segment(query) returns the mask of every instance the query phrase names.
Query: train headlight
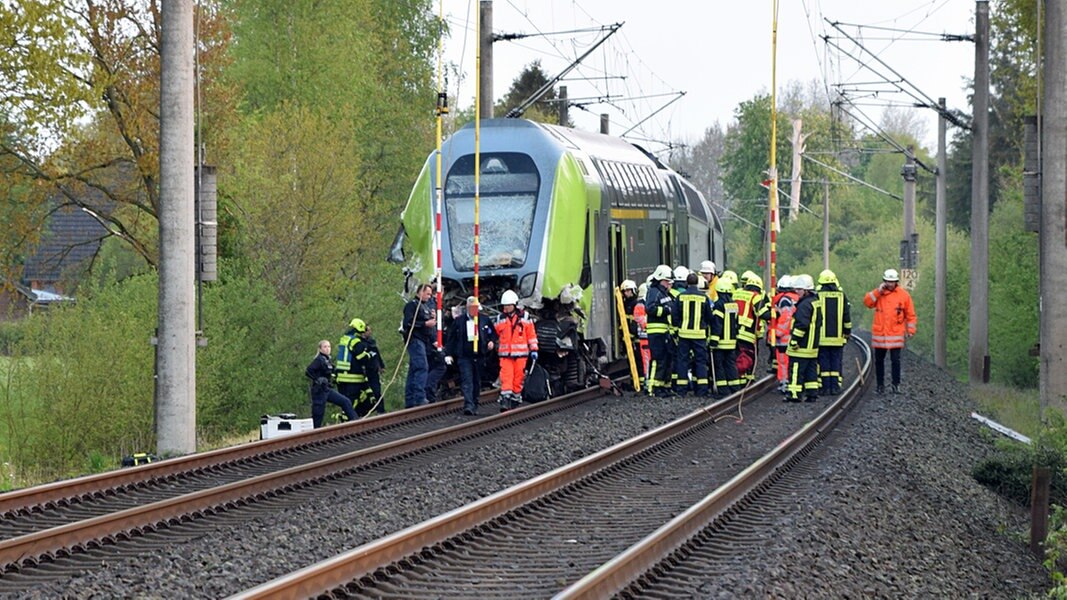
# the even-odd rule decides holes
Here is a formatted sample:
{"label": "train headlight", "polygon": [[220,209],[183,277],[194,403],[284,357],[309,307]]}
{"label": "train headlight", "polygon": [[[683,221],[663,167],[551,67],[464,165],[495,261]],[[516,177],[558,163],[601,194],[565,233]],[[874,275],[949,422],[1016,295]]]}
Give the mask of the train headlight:
{"label": "train headlight", "polygon": [[537,273],[535,272],[526,275],[521,278],[519,286],[519,294],[523,297],[530,297],[534,292],[537,277]]}

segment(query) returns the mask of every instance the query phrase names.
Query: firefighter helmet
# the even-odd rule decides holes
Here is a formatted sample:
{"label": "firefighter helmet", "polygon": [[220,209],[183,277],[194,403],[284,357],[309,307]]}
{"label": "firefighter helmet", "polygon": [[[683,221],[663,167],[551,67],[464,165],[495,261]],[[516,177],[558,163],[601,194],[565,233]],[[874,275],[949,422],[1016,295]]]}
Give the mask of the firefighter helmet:
{"label": "firefighter helmet", "polygon": [[673,275],[671,269],[668,265],[659,265],[655,270],[652,275],[652,279],[659,281],[665,280],[669,280],[673,279]]}
{"label": "firefighter helmet", "polygon": [[812,277],[807,274],[801,274],[794,277],[792,283],[795,289],[805,290],[810,291],[814,291],[814,282]]}
{"label": "firefighter helmet", "polygon": [[502,306],[510,305],[515,306],[518,302],[518,296],[513,290],[507,290],[502,294],[500,302]]}
{"label": "firefighter helmet", "polygon": [[621,291],[631,290],[636,292],[637,288],[637,285],[635,281],[627,279],[622,282],[620,286]]}
{"label": "firefighter helmet", "polygon": [[350,323],[350,327],[354,329],[358,333],[364,333],[366,330],[366,325],[365,321],[359,318],[353,318]]}
{"label": "firefighter helmet", "polygon": [[817,282],[821,285],[829,284],[833,284],[837,285],[838,281],[834,272],[828,269],[821,271]]}
{"label": "firefighter helmet", "polygon": [[689,270],[686,266],[678,265],[673,271],[673,279],[680,281],[685,281],[689,274]]}
{"label": "firefighter helmet", "polygon": [[732,293],[734,290],[734,284],[733,280],[724,276],[716,280],[715,287],[716,292],[723,293]]}
{"label": "firefighter helmet", "polygon": [[706,260],[701,262],[700,269],[700,273],[707,273],[711,274],[715,273],[715,266],[714,261]]}

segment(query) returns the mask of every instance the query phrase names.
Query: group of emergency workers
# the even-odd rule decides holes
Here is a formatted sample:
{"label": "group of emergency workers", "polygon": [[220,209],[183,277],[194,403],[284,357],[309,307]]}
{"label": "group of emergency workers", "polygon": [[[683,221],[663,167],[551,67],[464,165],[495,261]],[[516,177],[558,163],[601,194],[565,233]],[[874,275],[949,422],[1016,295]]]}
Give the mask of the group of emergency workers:
{"label": "group of emergency workers", "polygon": [[[835,395],[841,393],[843,350],[852,332],[850,303],[832,270],[821,271],[817,284],[809,274],[781,276],[774,297],[768,298],[761,278],[753,272],[716,271],[713,261],[703,261],[698,272],[660,264],[641,286],[627,279],[619,286],[644,389],[651,395],[664,397],[688,394],[722,398],[739,390],[755,378],[758,340],[766,338],[770,367],[787,402],[816,401],[820,394]],[[499,360],[500,408],[502,412],[520,405],[526,371],[538,358],[538,339],[533,321],[519,305],[516,292],[507,289],[500,298],[501,313],[495,320],[479,319],[479,300],[473,296],[466,299],[465,312],[459,307],[439,349],[434,341],[436,326],[435,307],[430,303],[431,287],[424,283],[405,307],[401,330],[410,359],[404,407],[418,406],[436,400],[436,387],[447,366],[457,365],[464,399],[464,414],[476,415],[486,357],[493,355]],[[335,361],[331,360],[331,344],[323,339],[305,375],[312,381],[310,391],[314,427],[321,427],[327,401],[340,407],[349,420],[384,410],[380,377],[385,365],[367,323],[356,317],[341,337]],[[900,350],[917,329],[914,307],[894,268],[885,270],[882,284],[864,296],[864,304],[875,311],[872,332],[878,394],[884,393],[884,357],[890,355],[892,392],[900,391]]]}
{"label": "group of emergency workers", "polygon": [[643,386],[649,395],[664,397],[688,394],[721,398],[738,391],[755,378],[759,340],[766,339],[770,364],[786,401],[816,401],[820,394],[835,395],[841,392],[843,349],[852,329],[850,304],[833,271],[825,270],[820,274],[817,288],[811,275],[782,276],[773,299],[767,296],[761,276],[746,270],[739,278],[734,271],[717,272],[712,261],[703,261],[698,272],[691,272],[684,266],[659,265],[640,288],[630,279],[619,285],[632,339],[636,339]]}

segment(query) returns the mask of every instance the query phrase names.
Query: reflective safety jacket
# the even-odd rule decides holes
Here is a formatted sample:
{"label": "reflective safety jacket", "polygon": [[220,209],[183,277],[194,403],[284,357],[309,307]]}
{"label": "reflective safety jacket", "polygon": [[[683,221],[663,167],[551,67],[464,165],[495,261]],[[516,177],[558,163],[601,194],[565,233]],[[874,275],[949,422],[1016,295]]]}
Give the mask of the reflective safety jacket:
{"label": "reflective safety jacket", "polygon": [[499,342],[498,348],[500,357],[513,358],[529,356],[530,352],[536,352],[538,348],[538,340],[533,322],[527,318],[524,312],[517,308],[510,315],[502,314],[498,319],[494,326]]}
{"label": "reflective safety jacket", "polygon": [[657,283],[647,289],[645,301],[647,317],[647,334],[652,335],[669,333],[670,329],[673,299],[673,295]]}
{"label": "reflective safety jacket", "polygon": [[338,383],[361,383],[366,382],[367,363],[372,359],[368,346],[351,327],[340,339],[338,346],[335,366],[336,372],[336,379]]}
{"label": "reflective safety jacket", "polygon": [[905,335],[915,335],[917,323],[917,319],[911,297],[905,289],[898,284],[894,290],[890,291],[880,286],[864,296],[864,305],[875,310],[872,328],[871,346],[875,348],[884,348],[888,349],[904,347]]}
{"label": "reflective safety jacket", "polygon": [[747,286],[734,292],[733,297],[738,306],[738,318],[739,328],[738,339],[752,343],[762,334],[763,323],[769,319],[769,305],[763,292],[755,286]]}
{"label": "reflective safety jacket", "polygon": [[710,341],[713,348],[721,350],[730,350],[736,348],[738,332],[738,325],[737,314],[738,306],[729,293],[719,292],[718,299],[713,306]]}
{"label": "reflective safety jacket", "polygon": [[799,358],[818,358],[819,336],[821,325],[821,310],[817,296],[812,292],[800,298],[796,306],[790,340],[787,351],[787,356]]}
{"label": "reflective safety jacket", "polygon": [[715,287],[718,277],[713,275],[711,279],[707,284],[706,289],[706,294],[712,303],[713,304],[718,300],[718,294]]}
{"label": "reflective safety jacket", "polygon": [[645,302],[646,301],[638,299],[638,300],[634,307],[633,316],[634,321],[637,326],[637,337],[640,339],[647,339],[647,327],[648,323]]}
{"label": "reflective safety jacket", "polygon": [[817,294],[822,313],[822,320],[820,334],[820,345],[827,347],[837,347],[844,346],[846,342],[846,337],[850,335],[852,326],[851,322],[850,305],[846,295],[834,284],[823,284]]}
{"label": "reflective safety jacket", "polygon": [[771,342],[770,333],[774,334],[774,346],[788,346],[798,295],[795,291],[784,291],[777,294],[773,300],[775,311],[770,323],[770,329],[767,342]]}
{"label": "reflective safety jacket", "polygon": [[672,315],[672,321],[678,332],[678,337],[682,339],[693,339],[706,340],[708,336],[712,314],[712,306],[705,294],[695,285],[690,287],[680,294],[674,304]]}

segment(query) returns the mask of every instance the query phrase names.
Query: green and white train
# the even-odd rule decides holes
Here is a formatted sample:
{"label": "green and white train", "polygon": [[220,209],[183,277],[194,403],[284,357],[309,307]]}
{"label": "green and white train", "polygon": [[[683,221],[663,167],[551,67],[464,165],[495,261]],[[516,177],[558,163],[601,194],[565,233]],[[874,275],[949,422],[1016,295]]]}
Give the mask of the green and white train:
{"label": "green and white train", "polygon": [[[710,258],[720,269],[725,259],[723,226],[699,191],[645,150],[621,138],[518,119],[482,120],[480,140],[480,248],[479,289],[483,306],[494,307],[505,289],[515,290],[522,305],[539,318],[539,339],[544,325],[574,313],[582,343],[603,362],[619,358],[618,321],[612,289],[628,278],[642,283],[658,264],[695,266]],[[447,139],[441,148],[444,189],[441,230],[442,270],[446,308],[462,302],[472,292],[474,272],[474,127],[471,123]],[[415,283],[432,281],[434,275],[435,153],[430,153],[401,216],[401,227],[390,253],[390,261],[406,264],[408,292]],[[554,341],[540,339],[543,348]]]}

